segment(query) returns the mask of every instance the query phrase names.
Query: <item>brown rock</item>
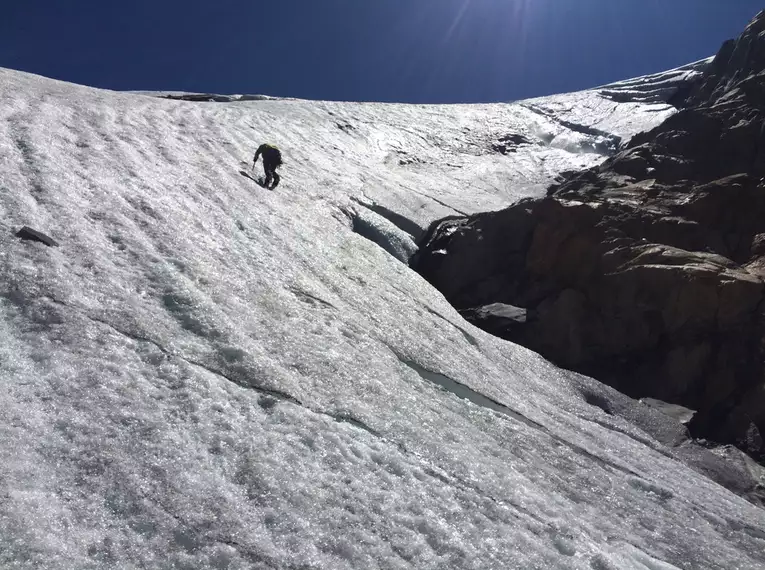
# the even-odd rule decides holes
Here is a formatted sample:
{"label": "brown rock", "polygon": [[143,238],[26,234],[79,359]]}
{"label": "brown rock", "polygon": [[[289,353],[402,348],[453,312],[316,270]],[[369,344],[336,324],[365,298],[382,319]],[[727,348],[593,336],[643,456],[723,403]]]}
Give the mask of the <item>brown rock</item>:
{"label": "brown rock", "polygon": [[638,135],[620,152],[600,166],[584,172],[564,174],[548,192],[548,198],[520,203],[503,211],[435,223],[423,238],[414,266],[460,310],[503,302],[527,310],[527,319],[498,334],[540,352],[555,363],[595,377],[634,397],[652,397],[699,411],[690,424],[693,435],[736,445],[765,460],[751,428],[765,432],[765,186],[765,12],[761,13],[739,39],[724,46],[698,86],[689,94],[688,107],[651,132]]}

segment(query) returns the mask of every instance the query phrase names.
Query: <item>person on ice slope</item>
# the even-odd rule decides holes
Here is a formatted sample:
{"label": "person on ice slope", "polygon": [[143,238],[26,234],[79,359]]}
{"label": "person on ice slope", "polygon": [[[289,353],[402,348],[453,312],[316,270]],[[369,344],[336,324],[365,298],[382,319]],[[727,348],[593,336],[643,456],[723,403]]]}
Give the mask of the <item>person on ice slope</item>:
{"label": "person on ice slope", "polygon": [[253,161],[253,171],[260,156],[262,155],[265,178],[263,182],[263,186],[270,189],[276,188],[280,181],[280,176],[275,170],[283,164],[281,152],[276,146],[267,143],[261,145],[256,152]]}

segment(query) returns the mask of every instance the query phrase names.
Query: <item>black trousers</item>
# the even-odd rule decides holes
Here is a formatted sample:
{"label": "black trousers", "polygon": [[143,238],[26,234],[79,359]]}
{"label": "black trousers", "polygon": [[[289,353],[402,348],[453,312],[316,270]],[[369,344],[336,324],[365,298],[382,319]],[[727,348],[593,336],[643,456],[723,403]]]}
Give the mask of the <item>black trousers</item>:
{"label": "black trousers", "polygon": [[273,189],[277,187],[280,181],[280,177],[276,170],[280,165],[280,161],[270,160],[264,156],[263,164],[265,176],[264,185]]}

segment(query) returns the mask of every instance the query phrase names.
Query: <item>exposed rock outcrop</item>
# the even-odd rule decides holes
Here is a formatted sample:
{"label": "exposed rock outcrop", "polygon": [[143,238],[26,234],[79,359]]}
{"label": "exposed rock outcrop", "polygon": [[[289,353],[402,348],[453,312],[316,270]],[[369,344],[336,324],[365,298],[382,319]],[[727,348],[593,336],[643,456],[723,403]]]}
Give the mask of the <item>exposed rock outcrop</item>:
{"label": "exposed rock outcrop", "polygon": [[[567,174],[548,191],[548,198],[521,202],[503,211],[440,221],[430,228],[412,265],[477,325],[540,352],[555,363],[595,377],[634,397],[650,397],[698,410],[689,426],[694,436],[737,445],[763,462],[765,450],[760,433],[765,433],[765,155],[765,11],[758,16],[738,39],[727,43],[688,95],[683,109],[653,131],[636,136],[623,150],[594,170]],[[525,321],[498,328],[495,319],[480,318],[480,308],[498,303],[525,309]]]}
{"label": "exposed rock outcrop", "polygon": [[494,143],[491,145],[493,150],[504,155],[517,152],[517,147],[524,145],[530,145],[534,143],[525,136],[518,134],[509,134],[501,137]]}
{"label": "exposed rock outcrop", "polygon": [[50,247],[58,247],[58,242],[49,236],[43,233],[24,225],[15,235],[15,236],[23,240],[38,242]]}

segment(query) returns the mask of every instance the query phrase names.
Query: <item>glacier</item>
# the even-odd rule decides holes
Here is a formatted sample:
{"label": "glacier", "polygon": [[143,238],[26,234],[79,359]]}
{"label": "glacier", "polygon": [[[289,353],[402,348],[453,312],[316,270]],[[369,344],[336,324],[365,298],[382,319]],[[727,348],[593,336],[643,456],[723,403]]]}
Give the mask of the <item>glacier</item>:
{"label": "glacier", "polygon": [[[223,98],[105,91],[0,69],[0,567],[9,568],[549,569],[755,569],[765,567],[765,512],[679,461],[672,442],[683,447],[681,429],[665,416],[585,377],[561,370],[525,349],[490,336],[464,321],[436,290],[402,263],[415,250],[418,233],[439,217],[501,208],[524,197],[541,195],[560,172],[597,165],[623,140],[655,126],[676,111],[665,101],[708,62],[588,91],[504,104],[439,106],[286,100],[255,96]],[[275,142],[285,153],[282,186],[270,193],[242,176],[258,143]],[[13,236],[24,225],[46,233],[61,245],[50,247]],[[500,153],[496,141],[511,141]]]}

